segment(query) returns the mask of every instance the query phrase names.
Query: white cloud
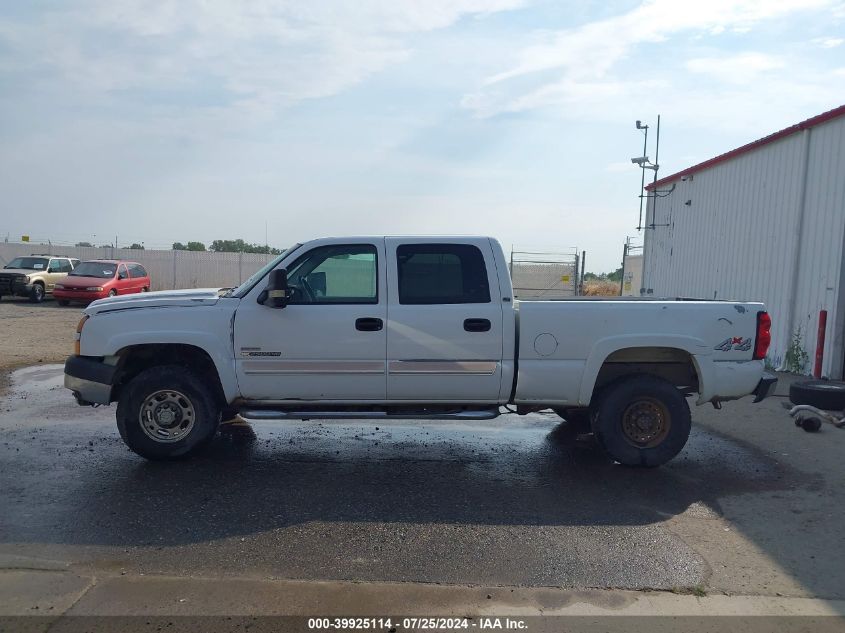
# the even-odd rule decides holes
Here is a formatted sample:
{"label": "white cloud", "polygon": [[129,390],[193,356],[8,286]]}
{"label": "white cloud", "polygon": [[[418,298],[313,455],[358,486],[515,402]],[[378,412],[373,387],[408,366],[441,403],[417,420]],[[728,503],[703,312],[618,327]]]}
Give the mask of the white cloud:
{"label": "white cloud", "polygon": [[687,61],[686,68],[693,73],[708,75],[728,83],[737,84],[742,84],[751,80],[762,73],[783,68],[785,64],[782,60],[776,57],[757,52],[747,52],[735,55],[718,57],[697,58]]}
{"label": "white cloud", "polygon": [[449,26],[466,16],[480,16],[520,6],[524,0],[432,0],[422,3],[411,0],[312,1],[274,0],[235,2],[220,0],[90,0],[35,14],[34,21],[0,17],[0,43],[12,51],[0,65],[0,70],[55,72],[78,94],[99,94],[128,89],[181,90],[201,88],[222,92],[239,107],[270,110],[302,100],[336,94],[406,57],[408,51],[407,36]]}
{"label": "white cloud", "polygon": [[650,0],[623,14],[585,24],[577,28],[536,34],[535,43],[520,52],[515,65],[486,79],[478,91],[465,95],[462,104],[482,116],[518,111],[580,100],[580,95],[614,97],[642,92],[629,77],[617,78],[613,76],[615,70],[638,46],[660,42],[684,34],[692,36],[703,33],[719,34],[726,29],[745,31],[762,21],[784,16],[796,12],[817,9],[830,4],[828,0],[716,0],[706,3],[671,0]]}
{"label": "white cloud", "polygon": [[845,43],[845,39],[841,38],[833,37],[824,37],[820,38],[816,38],[810,41],[814,44],[821,47],[821,48],[830,49],[838,47]]}
{"label": "white cloud", "polygon": [[610,163],[605,166],[605,171],[609,173],[632,173],[633,169],[639,168],[630,161],[619,161]]}

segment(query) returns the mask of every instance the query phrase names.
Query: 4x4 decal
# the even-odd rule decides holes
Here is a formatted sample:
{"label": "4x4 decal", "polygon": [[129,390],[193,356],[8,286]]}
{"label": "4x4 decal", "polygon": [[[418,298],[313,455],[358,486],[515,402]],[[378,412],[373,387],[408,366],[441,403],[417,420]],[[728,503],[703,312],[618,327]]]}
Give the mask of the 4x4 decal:
{"label": "4x4 decal", "polygon": [[729,337],[713,348],[716,350],[728,352],[732,350],[737,351],[750,351],[752,344],[752,339],[749,337],[746,338],[742,337]]}

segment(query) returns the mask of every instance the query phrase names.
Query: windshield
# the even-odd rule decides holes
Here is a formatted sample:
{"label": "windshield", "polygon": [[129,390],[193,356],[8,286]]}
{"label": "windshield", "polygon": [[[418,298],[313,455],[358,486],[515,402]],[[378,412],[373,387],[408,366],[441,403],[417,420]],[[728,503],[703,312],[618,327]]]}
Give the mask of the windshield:
{"label": "windshield", "polygon": [[232,296],[240,298],[249,292],[256,283],[274,268],[289,254],[299,248],[302,244],[297,244],[285,250],[279,255],[264,266],[252,275],[238,287],[227,291],[222,296],[228,297]]}
{"label": "windshield", "polygon": [[7,265],[3,268],[10,269],[21,269],[42,270],[46,270],[48,263],[48,259],[41,257],[19,257],[14,259]]}
{"label": "windshield", "polygon": [[90,277],[107,279],[114,277],[117,268],[117,264],[96,262],[84,262],[72,271],[68,276]]}

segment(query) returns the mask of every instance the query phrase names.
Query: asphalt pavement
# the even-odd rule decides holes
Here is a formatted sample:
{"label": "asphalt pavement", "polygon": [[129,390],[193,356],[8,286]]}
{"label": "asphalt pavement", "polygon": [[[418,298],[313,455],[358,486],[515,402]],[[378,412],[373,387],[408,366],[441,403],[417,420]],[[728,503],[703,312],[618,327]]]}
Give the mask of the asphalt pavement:
{"label": "asphalt pavement", "polygon": [[43,366],[17,371],[11,388],[0,402],[0,568],[15,570],[60,568],[88,574],[302,581],[342,581],[531,588],[662,590],[699,595],[716,593],[842,599],[845,562],[841,457],[845,432],[830,428],[813,436],[794,429],[775,399],[761,405],[730,403],[720,412],[696,407],[690,443],[679,457],[660,469],[631,469],[611,463],[591,441],[580,441],[554,414],[510,415],[482,423],[356,421],[254,422],[255,438],[218,436],[202,456],[178,463],[150,463],[127,451],[114,425],[114,407],[79,408],[62,386],[59,366]]}

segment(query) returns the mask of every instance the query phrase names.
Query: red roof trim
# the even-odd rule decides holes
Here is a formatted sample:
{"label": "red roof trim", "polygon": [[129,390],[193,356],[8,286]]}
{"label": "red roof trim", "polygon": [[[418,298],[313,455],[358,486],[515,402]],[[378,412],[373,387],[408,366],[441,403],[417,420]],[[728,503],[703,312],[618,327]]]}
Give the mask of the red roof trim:
{"label": "red roof trim", "polygon": [[646,186],[646,190],[650,191],[683,177],[732,159],[797,132],[808,129],[841,116],[845,116],[845,104],[811,118],[735,149],[658,180]]}

